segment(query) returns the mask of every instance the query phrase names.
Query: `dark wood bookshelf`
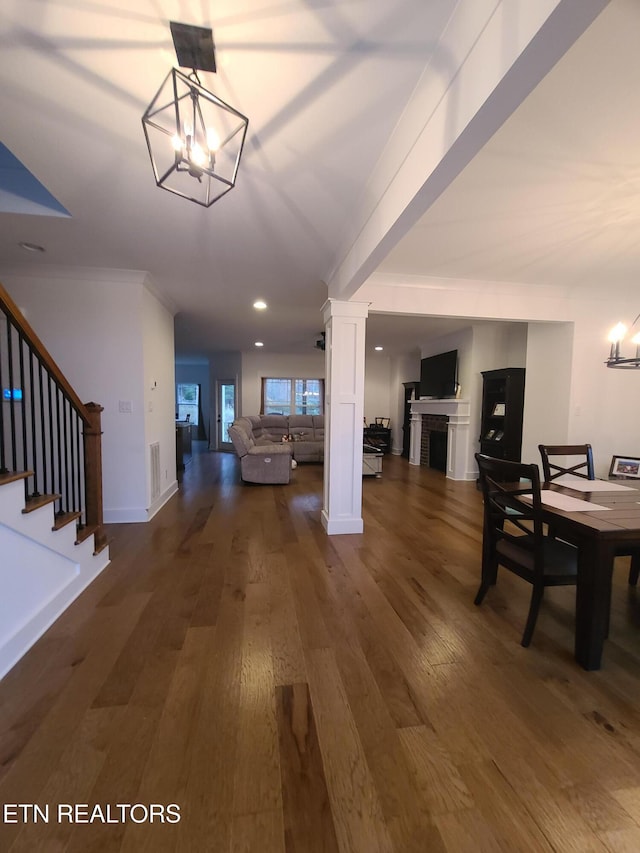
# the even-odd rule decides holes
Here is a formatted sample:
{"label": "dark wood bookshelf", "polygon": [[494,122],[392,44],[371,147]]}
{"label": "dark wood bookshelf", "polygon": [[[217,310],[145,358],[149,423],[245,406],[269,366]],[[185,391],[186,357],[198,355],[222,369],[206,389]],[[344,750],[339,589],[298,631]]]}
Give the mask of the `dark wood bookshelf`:
{"label": "dark wood bookshelf", "polygon": [[490,371],[483,371],[483,390],[481,415],[480,446],[481,453],[497,458],[520,461],[522,440],[525,368],[504,368]]}

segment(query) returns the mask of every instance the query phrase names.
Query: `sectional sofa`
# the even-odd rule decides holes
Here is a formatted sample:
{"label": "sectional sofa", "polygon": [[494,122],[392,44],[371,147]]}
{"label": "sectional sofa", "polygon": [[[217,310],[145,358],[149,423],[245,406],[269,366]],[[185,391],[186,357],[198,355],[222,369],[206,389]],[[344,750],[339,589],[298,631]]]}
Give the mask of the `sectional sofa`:
{"label": "sectional sofa", "polygon": [[324,457],[324,415],[300,415],[290,416],[269,414],[271,415],[248,416],[237,418],[229,429],[229,433],[240,462],[242,479],[247,482],[262,483],[289,483],[292,457],[297,462],[322,462]]}

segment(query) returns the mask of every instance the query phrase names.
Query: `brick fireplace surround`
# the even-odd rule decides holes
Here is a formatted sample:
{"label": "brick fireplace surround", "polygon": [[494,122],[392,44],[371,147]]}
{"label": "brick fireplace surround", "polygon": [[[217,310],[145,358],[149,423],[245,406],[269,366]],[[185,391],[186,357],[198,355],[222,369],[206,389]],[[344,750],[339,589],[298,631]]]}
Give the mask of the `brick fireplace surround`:
{"label": "brick fireplace surround", "polygon": [[444,415],[422,415],[420,453],[420,465],[430,466],[432,461],[431,456],[431,446],[432,438],[431,433],[435,432],[440,433],[448,433],[448,417]]}

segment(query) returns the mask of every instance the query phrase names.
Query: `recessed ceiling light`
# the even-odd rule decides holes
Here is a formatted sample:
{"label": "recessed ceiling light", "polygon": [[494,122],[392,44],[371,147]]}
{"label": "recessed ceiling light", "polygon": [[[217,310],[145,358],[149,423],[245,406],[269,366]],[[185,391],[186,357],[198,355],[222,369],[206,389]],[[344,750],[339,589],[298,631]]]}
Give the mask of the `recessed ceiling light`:
{"label": "recessed ceiling light", "polygon": [[264,343],[260,341],[256,341],[255,344],[256,347],[263,347],[264,345]]}
{"label": "recessed ceiling light", "polygon": [[258,300],[253,303],[253,307],[257,310],[265,310],[267,307],[267,303],[262,300]]}
{"label": "recessed ceiling light", "polygon": [[27,242],[20,242],[19,245],[23,250],[30,252],[38,252],[43,253],[46,251],[44,247],[33,243]]}
{"label": "recessed ceiling light", "polygon": [[381,346],[375,346],[375,351],[383,351],[383,347]]}

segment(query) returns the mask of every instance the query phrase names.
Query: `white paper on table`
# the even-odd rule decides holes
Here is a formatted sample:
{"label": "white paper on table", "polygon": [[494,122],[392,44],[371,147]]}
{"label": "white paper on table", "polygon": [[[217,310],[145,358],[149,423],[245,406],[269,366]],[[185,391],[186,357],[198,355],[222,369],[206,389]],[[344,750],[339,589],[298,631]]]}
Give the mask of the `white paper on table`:
{"label": "white paper on table", "polygon": [[632,487],[621,485],[611,481],[597,480],[587,480],[580,478],[574,478],[570,475],[565,475],[554,479],[554,483],[579,491],[589,492],[614,491],[619,491],[632,490]]}
{"label": "white paper on table", "polygon": [[[571,497],[551,490],[541,490],[541,499],[542,503],[548,506],[570,512],[583,511],[593,511],[610,510],[612,507],[607,507],[576,498]],[[524,496],[519,496],[519,500],[525,501],[531,504],[532,498],[529,494]]]}

